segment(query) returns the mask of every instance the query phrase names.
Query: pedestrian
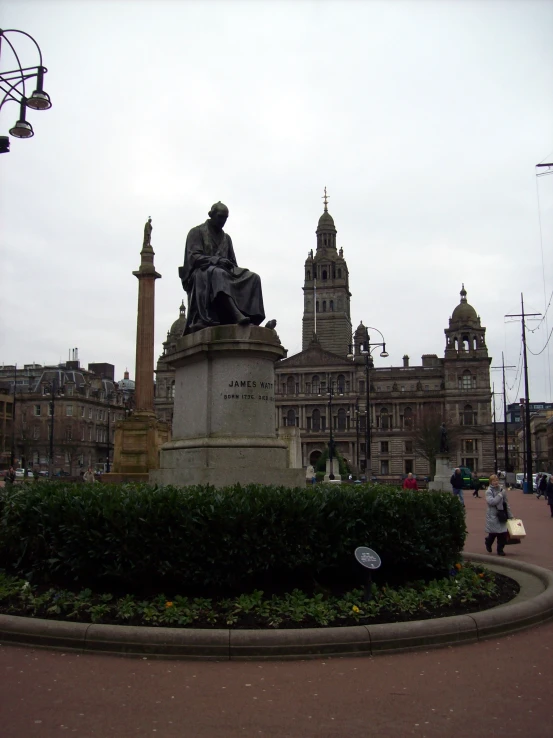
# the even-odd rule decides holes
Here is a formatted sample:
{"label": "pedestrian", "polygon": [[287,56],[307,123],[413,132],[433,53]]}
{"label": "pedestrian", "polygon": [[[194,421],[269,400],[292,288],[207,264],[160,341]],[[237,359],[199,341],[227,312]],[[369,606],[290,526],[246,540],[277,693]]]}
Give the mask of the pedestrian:
{"label": "pedestrian", "polygon": [[465,506],[463,494],[463,489],[464,483],[460,468],[456,468],[450,480],[452,487],[452,493],[458,497],[463,507]]}
{"label": "pedestrian", "polygon": [[504,550],[507,540],[507,519],[511,519],[513,516],[509,507],[506,491],[501,484],[497,475],[491,474],[489,481],[489,486],[486,492],[486,499],[487,505],[485,530],[488,535],[485,539],[485,544],[487,552],[492,554],[492,545],[497,537],[497,554],[500,556],[505,556]]}
{"label": "pedestrian", "polygon": [[480,497],[478,493],[480,488],[480,482],[478,474],[475,472],[473,472],[471,478],[471,484],[473,488],[473,497],[479,498]]}
{"label": "pedestrian", "polygon": [[16,477],[15,471],[13,467],[11,465],[5,475],[5,484],[8,485],[12,485],[15,483]]}
{"label": "pedestrian", "polygon": [[543,495],[545,498],[546,494],[547,482],[547,478],[545,474],[541,474],[537,486],[537,500]]}
{"label": "pedestrian", "polygon": [[547,482],[545,496],[546,494],[547,504],[550,506],[551,516],[553,519],[553,475],[550,475]]}
{"label": "pedestrian", "polygon": [[34,467],[32,472],[34,481],[38,481],[39,479],[39,471],[37,467]]}
{"label": "pedestrian", "polygon": [[403,489],[419,490],[418,489],[418,487],[416,479],[413,475],[412,473],[408,473],[408,474],[403,483]]}
{"label": "pedestrian", "polygon": [[84,474],[83,477],[83,481],[86,483],[92,483],[96,482],[95,476],[91,466],[89,466],[87,470]]}

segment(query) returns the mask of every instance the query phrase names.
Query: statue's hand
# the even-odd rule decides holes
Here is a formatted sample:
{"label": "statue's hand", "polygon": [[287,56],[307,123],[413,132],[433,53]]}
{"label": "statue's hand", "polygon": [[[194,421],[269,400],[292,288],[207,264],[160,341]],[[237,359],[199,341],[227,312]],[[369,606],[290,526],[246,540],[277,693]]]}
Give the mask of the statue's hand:
{"label": "statue's hand", "polygon": [[234,269],[234,264],[229,260],[225,258],[221,258],[219,261],[219,265],[225,269],[230,270]]}

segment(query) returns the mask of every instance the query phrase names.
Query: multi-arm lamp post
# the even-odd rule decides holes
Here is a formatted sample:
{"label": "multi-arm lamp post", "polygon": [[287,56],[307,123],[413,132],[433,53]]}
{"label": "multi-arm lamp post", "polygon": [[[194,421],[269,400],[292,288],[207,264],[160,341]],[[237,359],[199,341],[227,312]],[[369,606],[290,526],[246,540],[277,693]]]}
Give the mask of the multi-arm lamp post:
{"label": "multi-arm lamp post", "polygon": [[[3,49],[4,42],[11,49],[17,65],[15,69],[0,72],[0,94],[4,93],[0,103],[0,110],[6,102],[16,102],[20,107],[19,119],[9,131],[10,135],[17,138],[31,138],[34,134],[32,126],[26,119],[26,109],[39,110],[48,110],[51,106],[50,96],[43,90],[43,79],[48,70],[43,66],[41,49],[33,37],[26,32],[14,29],[0,30],[0,59]],[[38,52],[39,64],[35,66],[22,67],[18,53],[7,34],[20,34],[30,39],[34,44]],[[8,153],[10,149],[10,142],[8,136],[0,136],[0,153]],[[27,97],[26,83],[36,77],[36,89]]]}
{"label": "multi-arm lamp post", "polygon": [[[334,461],[334,446],[333,427],[332,404],[332,399],[336,394],[334,387],[335,383],[328,376],[327,383],[328,381],[327,387],[329,415],[329,479],[334,480],[335,478],[333,465]],[[339,389],[338,395],[342,396],[344,392]]]}
{"label": "multi-arm lamp post", "polygon": [[[378,347],[382,349],[380,356],[385,359],[390,355],[386,350],[386,343],[383,335],[380,330],[373,327],[366,327],[365,339],[361,345],[360,350],[365,359],[366,408],[365,439],[365,454],[366,464],[365,473],[368,479],[372,476],[371,461],[371,423],[370,400],[370,369],[374,367],[372,356],[373,351]],[[370,341],[369,329],[377,331],[380,335],[383,341],[372,343]],[[354,360],[354,347],[351,343],[348,358]]]}

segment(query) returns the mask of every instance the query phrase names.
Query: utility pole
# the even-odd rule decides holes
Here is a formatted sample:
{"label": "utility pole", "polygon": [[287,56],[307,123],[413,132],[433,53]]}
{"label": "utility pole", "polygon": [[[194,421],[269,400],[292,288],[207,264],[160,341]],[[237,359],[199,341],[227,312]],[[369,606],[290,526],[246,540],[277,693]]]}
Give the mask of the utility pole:
{"label": "utility pole", "polygon": [[14,466],[15,462],[16,428],[16,396],[17,374],[17,365],[15,365],[14,370],[14,384],[13,393],[12,416],[12,432],[11,453],[11,457],[10,466]]}
{"label": "utility pole", "polygon": [[528,374],[526,338],[525,327],[525,317],[538,317],[542,315],[541,313],[525,313],[524,308],[523,294],[521,292],[521,314],[514,314],[504,316],[506,317],[520,317],[522,325],[523,358],[524,370],[526,414],[525,419],[526,443],[526,462],[525,466],[526,480],[526,486],[523,493],[529,494],[533,494],[532,474],[532,450],[530,420],[530,404]]}
{"label": "utility pole", "polygon": [[493,414],[493,433],[494,455],[494,472],[497,476],[498,471],[497,452],[497,444],[496,421],[495,396],[495,386],[492,382],[492,392]]}
{"label": "utility pole", "polygon": [[[503,392],[504,414],[504,455],[505,473],[511,472],[508,448],[507,410],[506,392],[505,369],[516,369],[514,365],[505,366],[504,361],[504,355],[502,351],[502,363],[500,367],[490,367],[493,369],[502,369]],[[495,411],[495,403],[494,405],[494,413]]]}

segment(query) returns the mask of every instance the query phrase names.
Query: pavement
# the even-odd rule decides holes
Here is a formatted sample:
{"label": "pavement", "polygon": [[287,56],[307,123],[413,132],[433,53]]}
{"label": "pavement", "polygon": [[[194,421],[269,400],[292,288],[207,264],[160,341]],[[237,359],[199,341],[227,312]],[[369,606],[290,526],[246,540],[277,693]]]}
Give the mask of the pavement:
{"label": "pavement", "polygon": [[[166,738],[233,738],[237,736],[268,736],[276,738],[350,738],[419,736],[429,738],[488,738],[492,736],[546,738],[553,736],[553,704],[549,695],[553,678],[553,622],[504,637],[466,645],[390,655],[314,659],[305,661],[273,661],[203,662],[121,657],[0,645],[0,735],[4,738],[49,738],[66,733],[85,738],[93,737],[154,735]],[[505,549],[511,559],[553,569],[553,519],[544,501],[515,490],[508,496],[513,512],[524,521],[528,536],[521,544]],[[472,498],[470,492],[466,497],[468,534],[466,552],[484,553],[485,500]]]}

